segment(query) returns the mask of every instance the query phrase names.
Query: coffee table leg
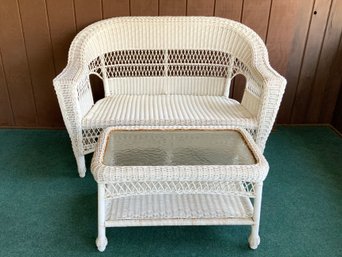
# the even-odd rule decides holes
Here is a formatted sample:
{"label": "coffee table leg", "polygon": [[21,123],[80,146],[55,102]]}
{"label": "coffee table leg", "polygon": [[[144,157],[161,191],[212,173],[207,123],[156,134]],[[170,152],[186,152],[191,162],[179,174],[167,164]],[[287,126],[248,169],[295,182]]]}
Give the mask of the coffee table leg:
{"label": "coffee table leg", "polygon": [[105,232],[105,184],[98,184],[98,236],[96,240],[96,244],[99,251],[102,252],[104,251],[108,243]]}
{"label": "coffee table leg", "polygon": [[256,196],[254,202],[254,213],[253,217],[254,221],[254,225],[252,225],[251,233],[248,239],[249,245],[251,249],[257,249],[257,248],[260,243],[259,231],[260,219],[261,206],[262,194],[262,187],[263,183],[261,182],[262,183],[257,183],[255,184],[255,188]]}

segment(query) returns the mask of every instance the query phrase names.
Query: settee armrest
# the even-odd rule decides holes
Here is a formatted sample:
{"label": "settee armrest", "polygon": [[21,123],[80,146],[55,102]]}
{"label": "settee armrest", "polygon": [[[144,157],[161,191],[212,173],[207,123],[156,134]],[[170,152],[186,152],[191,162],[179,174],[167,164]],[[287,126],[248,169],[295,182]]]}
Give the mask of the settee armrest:
{"label": "settee armrest", "polygon": [[62,114],[64,122],[73,143],[74,150],[81,152],[83,152],[82,141],[82,128],[81,124],[83,116],[87,113],[94,103],[89,78],[89,73],[87,68],[81,66],[77,63],[69,62],[65,69],[52,81],[55,89]]}
{"label": "settee armrest", "polygon": [[267,58],[265,58],[250,70],[251,75],[251,79],[247,81],[245,90],[241,104],[255,116],[257,120],[257,128],[255,136],[255,141],[262,151],[265,149],[266,142],[274,124],[280,105],[284,92],[286,84],[286,79],[275,71],[270,65]]}

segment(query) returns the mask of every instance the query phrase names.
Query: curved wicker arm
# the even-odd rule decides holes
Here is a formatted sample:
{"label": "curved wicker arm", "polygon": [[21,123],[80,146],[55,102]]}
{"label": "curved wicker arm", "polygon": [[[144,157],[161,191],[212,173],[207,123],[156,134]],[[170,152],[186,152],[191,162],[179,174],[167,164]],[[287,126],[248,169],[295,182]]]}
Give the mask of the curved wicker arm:
{"label": "curved wicker arm", "polygon": [[252,81],[247,81],[247,83],[242,102],[242,105],[257,117],[258,125],[255,137],[255,141],[262,151],[264,150],[268,137],[271,131],[277,115],[284,92],[286,84],[286,79],[276,72],[270,65],[266,57],[262,62],[255,66],[255,70],[251,70]]}
{"label": "curved wicker arm", "polygon": [[94,103],[88,75],[88,70],[79,66],[78,64],[69,62],[67,66],[53,81],[54,86],[65,124],[73,144],[74,152],[76,149],[79,153],[83,153],[82,138],[82,132],[81,121],[83,116],[87,113]]}

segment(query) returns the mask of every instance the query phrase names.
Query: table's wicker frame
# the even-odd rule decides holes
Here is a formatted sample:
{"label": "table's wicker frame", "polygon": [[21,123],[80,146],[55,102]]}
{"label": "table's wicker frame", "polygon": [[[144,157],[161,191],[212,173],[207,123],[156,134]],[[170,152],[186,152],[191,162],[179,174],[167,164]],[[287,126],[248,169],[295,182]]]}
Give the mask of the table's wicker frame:
{"label": "table's wicker frame", "polygon": [[[127,130],[122,128],[116,128],[112,127],[105,130],[101,136],[94,155],[91,166],[91,170],[94,177],[98,184],[98,236],[96,242],[99,251],[104,251],[108,242],[105,233],[105,227],[140,226],[179,225],[252,225],[252,230],[249,239],[249,244],[252,249],[256,249],[260,242],[259,231],[261,204],[263,182],[267,175],[269,167],[266,160],[250,135],[244,130],[237,128],[224,128],[227,129],[236,129],[241,134],[256,160],[256,164],[250,165],[221,165],[191,166],[109,166],[102,164],[108,138],[110,133],[115,130]],[[151,183],[155,185],[150,193],[155,194],[163,194],[167,193],[182,194],[209,194],[231,196],[240,196],[254,199],[252,210],[252,215],[245,217],[221,218],[213,217],[199,218],[195,217],[191,218],[180,218],[138,219],[106,220],[106,202],[122,197],[141,195],[145,195],[150,192],[141,190],[140,184]],[[132,187],[128,186],[124,188],[130,188],[133,190],[114,191],[110,188],[121,187],[125,184],[133,184],[137,185]],[[204,187],[200,187],[195,190],[191,190],[191,183],[207,183],[209,186]],[[219,183],[227,185],[226,187],[215,187],[215,183]],[[190,186],[177,186],[180,182]],[[214,130],[219,130],[223,128],[211,128]],[[167,132],[173,128],[166,128]],[[236,183],[242,187],[235,187]],[[139,129],[132,129],[137,131],[139,134]],[[188,130],[196,129],[195,127]],[[210,182],[212,186],[210,190]]]}

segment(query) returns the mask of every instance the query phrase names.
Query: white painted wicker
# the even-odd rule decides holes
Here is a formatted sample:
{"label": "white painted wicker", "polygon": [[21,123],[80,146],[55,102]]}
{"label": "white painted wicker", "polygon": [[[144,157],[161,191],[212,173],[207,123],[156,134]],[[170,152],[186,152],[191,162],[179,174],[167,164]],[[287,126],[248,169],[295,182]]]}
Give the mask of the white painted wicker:
{"label": "white painted wicker", "polygon": [[[87,27],[76,36],[70,48],[67,67],[53,81],[65,124],[71,139],[73,149],[77,162],[79,174],[82,178],[86,171],[84,155],[94,151],[99,134],[105,128],[111,126],[182,126],[186,127],[197,126],[237,126],[248,130],[262,151],[274,123],[284,91],[286,80],[270,67],[266,48],[263,42],[255,32],[240,23],[218,17],[120,17],[97,22]],[[241,73],[246,79],[246,86],[241,104],[228,97],[232,78]],[[94,103],[89,80],[89,74],[95,74],[103,80],[105,95],[104,99]]]}
{"label": "white painted wicker", "polygon": [[[262,186],[269,169],[267,162],[250,135],[244,130],[215,128],[207,129],[166,129],[158,130],[154,129],[144,130],[133,128],[126,130],[120,128],[112,127],[104,130],[95,151],[91,166],[91,171],[98,184],[98,237],[96,243],[100,251],[104,250],[108,242],[105,233],[106,227],[137,226],[179,225],[252,225],[252,230],[249,240],[250,247],[255,250],[260,243],[259,230],[262,190]],[[254,198],[253,205],[250,198]]]}

